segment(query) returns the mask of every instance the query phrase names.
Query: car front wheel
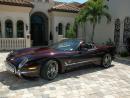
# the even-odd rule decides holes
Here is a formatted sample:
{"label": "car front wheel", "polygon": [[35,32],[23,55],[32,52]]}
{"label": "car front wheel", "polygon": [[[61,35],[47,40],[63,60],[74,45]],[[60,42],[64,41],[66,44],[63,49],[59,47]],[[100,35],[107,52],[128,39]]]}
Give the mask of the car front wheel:
{"label": "car front wheel", "polygon": [[106,54],[106,56],[105,54],[102,60],[102,66],[105,68],[107,68],[111,66],[112,60],[112,56],[110,54]]}
{"label": "car front wheel", "polygon": [[45,64],[44,62],[44,66],[43,64],[41,70],[40,75],[41,77],[48,80],[52,80],[55,79],[58,74],[58,63],[57,62],[53,60],[51,60],[47,61]]}

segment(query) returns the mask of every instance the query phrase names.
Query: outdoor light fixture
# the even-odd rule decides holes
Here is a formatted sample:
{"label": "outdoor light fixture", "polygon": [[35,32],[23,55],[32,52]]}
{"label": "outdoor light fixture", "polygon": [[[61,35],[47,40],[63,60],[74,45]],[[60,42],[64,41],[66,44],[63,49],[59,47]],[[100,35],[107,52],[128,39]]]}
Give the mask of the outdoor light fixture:
{"label": "outdoor light fixture", "polygon": [[27,31],[29,26],[26,24],[26,31]]}

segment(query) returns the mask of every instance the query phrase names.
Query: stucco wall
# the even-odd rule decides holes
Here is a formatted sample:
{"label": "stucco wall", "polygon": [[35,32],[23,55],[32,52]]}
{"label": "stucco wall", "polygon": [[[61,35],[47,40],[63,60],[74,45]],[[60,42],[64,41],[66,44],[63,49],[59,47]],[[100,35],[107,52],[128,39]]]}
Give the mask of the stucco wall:
{"label": "stucco wall", "polygon": [[46,14],[46,16],[48,19],[48,30],[46,31],[49,31],[45,33],[47,33],[46,36],[47,34],[46,39],[47,40],[49,41],[49,37],[51,30],[51,19],[48,11],[52,6],[53,8],[54,3],[52,1],[48,2],[44,2],[46,1],[44,0],[41,2],[36,1],[38,0],[34,0],[33,5],[34,3],[34,8],[32,10],[30,14],[30,18],[31,16],[31,15],[37,12],[43,13],[45,16]]}
{"label": "stucco wall", "polygon": [[75,18],[77,14],[73,13],[59,12],[52,12],[51,15],[52,21],[51,26],[51,30],[54,38],[54,42],[57,42],[58,40],[58,31],[56,31],[56,27],[58,27],[58,24],[61,23],[62,23],[63,27],[63,36],[65,36],[65,31],[67,23],[69,23],[71,25],[75,24],[74,23]]}
{"label": "stucco wall", "polygon": [[[114,21],[110,22],[112,23],[107,24],[104,18],[101,23],[96,25],[94,38],[94,42],[98,44],[106,43],[106,40],[107,42],[110,38],[113,42],[114,40]],[[86,41],[89,42],[91,41],[92,29],[92,24],[88,23],[87,22],[86,29],[86,33],[87,37],[86,35]]]}
{"label": "stucco wall", "polygon": [[[2,25],[2,34],[4,38],[5,36],[5,22],[8,18],[9,19],[13,22],[13,37],[16,37],[17,33],[16,34],[17,30],[16,32],[17,28],[16,25],[18,20],[22,20],[24,23],[24,33],[25,37],[27,33],[28,35],[30,31],[30,18],[29,13],[31,9],[32,8],[27,7],[23,7],[13,6],[4,5],[0,5],[0,21]],[[26,30],[26,26],[28,26],[28,30]]]}
{"label": "stucco wall", "polygon": [[106,3],[109,5],[109,10],[112,15],[112,16],[116,18],[117,17],[121,17],[119,18],[123,19],[127,16],[130,16],[130,11],[129,13],[130,5],[129,7],[130,1],[130,0],[108,0],[110,1]]}
{"label": "stucco wall", "polygon": [[121,22],[120,35],[120,43],[121,47],[123,44],[123,40],[124,26],[124,20],[126,17],[130,17],[130,10],[129,12],[130,6],[130,0],[109,0],[109,2],[107,2],[108,6],[109,6],[109,10],[113,18],[114,21],[115,19],[119,18]]}
{"label": "stucco wall", "polygon": [[[130,0],[108,0],[110,1],[106,1],[106,3],[109,7],[109,11],[107,11],[111,14],[112,18],[112,22],[110,24],[106,24],[106,19],[103,18],[100,24],[97,24],[95,31],[94,41],[97,43],[102,44],[100,43],[104,43],[110,38],[113,42],[114,38],[114,32],[115,24],[114,26],[115,22],[115,19],[119,18],[121,21],[120,36],[121,36],[120,39],[120,44],[123,44],[123,39],[124,25],[124,21],[125,17],[129,16],[130,18],[130,11],[129,13],[130,5],[129,7],[130,1]],[[92,30],[92,25],[88,23],[87,22],[86,29],[86,40],[89,41],[90,41],[91,34]],[[85,37],[85,34],[84,35]]]}

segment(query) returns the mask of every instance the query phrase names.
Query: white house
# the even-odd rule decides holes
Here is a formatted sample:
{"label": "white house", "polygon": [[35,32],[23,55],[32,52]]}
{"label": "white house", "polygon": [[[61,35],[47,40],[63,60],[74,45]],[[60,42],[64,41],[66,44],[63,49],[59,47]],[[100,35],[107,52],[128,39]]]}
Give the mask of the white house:
{"label": "white house", "polygon": [[[51,0],[0,0],[0,50],[6,49],[4,50],[17,49],[27,47],[35,46],[48,45],[52,43],[54,43],[64,38],[66,30],[67,30],[70,25],[74,23],[75,18],[78,14],[79,11],[81,7],[79,3],[64,3],[58,2]],[[128,0],[107,0],[105,1],[109,8],[109,13],[111,14],[112,18],[112,22],[108,24],[107,25],[105,19],[102,20],[101,24],[98,24],[95,31],[96,31],[94,39],[95,44],[96,43],[101,44],[105,43],[110,39],[114,42],[119,49],[119,51],[124,50],[126,46],[127,44],[128,46],[128,40],[130,37],[130,12],[129,14],[130,5],[129,7],[130,1]],[[83,26],[79,26],[77,32],[77,37],[81,39],[83,39],[88,42],[90,41],[91,32],[92,30],[92,26],[87,22],[85,26],[85,30]]]}
{"label": "white house", "polygon": [[79,11],[78,3],[71,3],[67,4],[67,3],[56,2],[52,0],[0,0],[0,50],[4,50],[17,49],[34,46],[48,45],[52,43],[56,42],[60,40],[64,37],[66,31],[70,25],[74,23],[74,20],[76,16]]}

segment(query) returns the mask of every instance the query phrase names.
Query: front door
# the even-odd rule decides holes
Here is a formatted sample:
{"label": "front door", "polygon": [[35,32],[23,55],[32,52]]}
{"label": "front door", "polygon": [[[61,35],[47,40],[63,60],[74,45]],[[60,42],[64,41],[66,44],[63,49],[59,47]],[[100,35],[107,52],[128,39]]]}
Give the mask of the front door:
{"label": "front door", "polygon": [[39,46],[43,45],[43,33],[42,35],[43,31],[43,28],[42,24],[39,24],[38,23],[30,25],[32,26],[31,32],[32,34],[32,38],[33,46]]}
{"label": "front door", "polygon": [[46,16],[42,13],[34,13],[31,17],[31,33],[30,31],[31,35],[32,45],[35,46],[44,46],[48,45],[48,36],[47,38],[48,34],[48,20]]}

